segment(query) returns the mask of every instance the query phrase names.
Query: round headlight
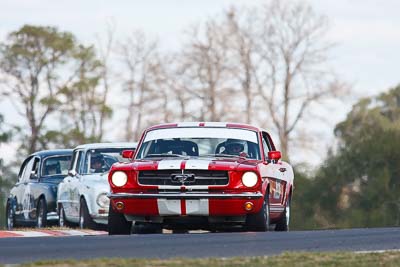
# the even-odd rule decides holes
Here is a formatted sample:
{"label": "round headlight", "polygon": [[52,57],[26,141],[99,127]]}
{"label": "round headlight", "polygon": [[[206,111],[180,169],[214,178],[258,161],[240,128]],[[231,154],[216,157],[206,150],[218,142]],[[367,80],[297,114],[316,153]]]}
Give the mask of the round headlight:
{"label": "round headlight", "polygon": [[97,198],[97,203],[100,207],[105,208],[109,206],[109,199],[105,193],[101,193],[103,194],[99,194]]}
{"label": "round headlight", "polygon": [[258,180],[258,175],[253,172],[245,172],[242,177],[242,183],[247,187],[252,187],[256,185]]}
{"label": "round headlight", "polygon": [[120,187],[124,186],[127,182],[127,176],[125,172],[119,171],[115,171],[117,172],[113,173],[112,178],[111,177],[112,182],[115,186]]}

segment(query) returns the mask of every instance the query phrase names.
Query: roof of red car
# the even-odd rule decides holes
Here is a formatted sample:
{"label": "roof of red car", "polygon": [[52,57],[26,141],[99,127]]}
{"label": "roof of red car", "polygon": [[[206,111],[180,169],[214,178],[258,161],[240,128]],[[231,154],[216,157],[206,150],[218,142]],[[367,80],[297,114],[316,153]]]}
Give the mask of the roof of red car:
{"label": "roof of red car", "polygon": [[156,125],[152,126],[147,129],[147,131],[157,129],[166,128],[170,128],[191,127],[207,127],[226,128],[238,128],[252,130],[256,131],[260,131],[261,129],[257,127],[251,125],[239,123],[221,122],[179,122],[177,123],[168,123]]}

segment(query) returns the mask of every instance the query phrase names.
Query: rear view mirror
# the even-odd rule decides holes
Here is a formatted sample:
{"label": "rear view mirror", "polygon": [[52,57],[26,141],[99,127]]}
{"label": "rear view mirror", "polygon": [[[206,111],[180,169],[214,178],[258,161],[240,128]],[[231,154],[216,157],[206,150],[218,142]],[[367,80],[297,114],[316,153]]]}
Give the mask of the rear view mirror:
{"label": "rear view mirror", "polygon": [[122,157],[124,158],[129,159],[133,158],[135,151],[136,150],[123,150],[122,153]]}
{"label": "rear view mirror", "polygon": [[72,177],[76,175],[77,174],[75,170],[69,170],[68,172],[68,176],[71,176]]}
{"label": "rear view mirror", "polygon": [[278,161],[280,158],[281,160],[281,152],[279,151],[269,151],[268,154],[268,158],[269,160]]}

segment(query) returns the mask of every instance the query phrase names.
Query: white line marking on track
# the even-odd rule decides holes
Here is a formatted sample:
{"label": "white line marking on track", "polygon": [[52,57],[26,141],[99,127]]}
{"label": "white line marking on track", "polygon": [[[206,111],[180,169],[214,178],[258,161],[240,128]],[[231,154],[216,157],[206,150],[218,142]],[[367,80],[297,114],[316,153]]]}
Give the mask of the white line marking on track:
{"label": "white line marking on track", "polygon": [[46,237],[67,236],[85,236],[104,235],[108,233],[104,231],[96,231],[87,229],[79,230],[53,230],[43,229],[43,230],[21,231],[16,230],[12,231],[0,231],[0,238],[19,237]]}

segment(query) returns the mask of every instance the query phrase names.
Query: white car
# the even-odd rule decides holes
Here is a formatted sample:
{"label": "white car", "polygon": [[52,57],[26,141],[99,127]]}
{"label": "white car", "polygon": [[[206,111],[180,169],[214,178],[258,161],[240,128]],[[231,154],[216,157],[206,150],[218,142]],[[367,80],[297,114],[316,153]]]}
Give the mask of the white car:
{"label": "white car", "polygon": [[122,151],[127,150],[134,150],[138,143],[98,143],[96,144],[87,144],[78,146],[74,149],[70,169],[69,167],[68,175],[59,185],[57,197],[57,210],[59,217],[59,223],[60,227],[76,224],[81,228],[100,229],[105,228],[108,222],[109,200],[107,195],[110,191],[108,180],[108,174],[112,165],[117,162],[126,162],[127,160],[122,157]]}

